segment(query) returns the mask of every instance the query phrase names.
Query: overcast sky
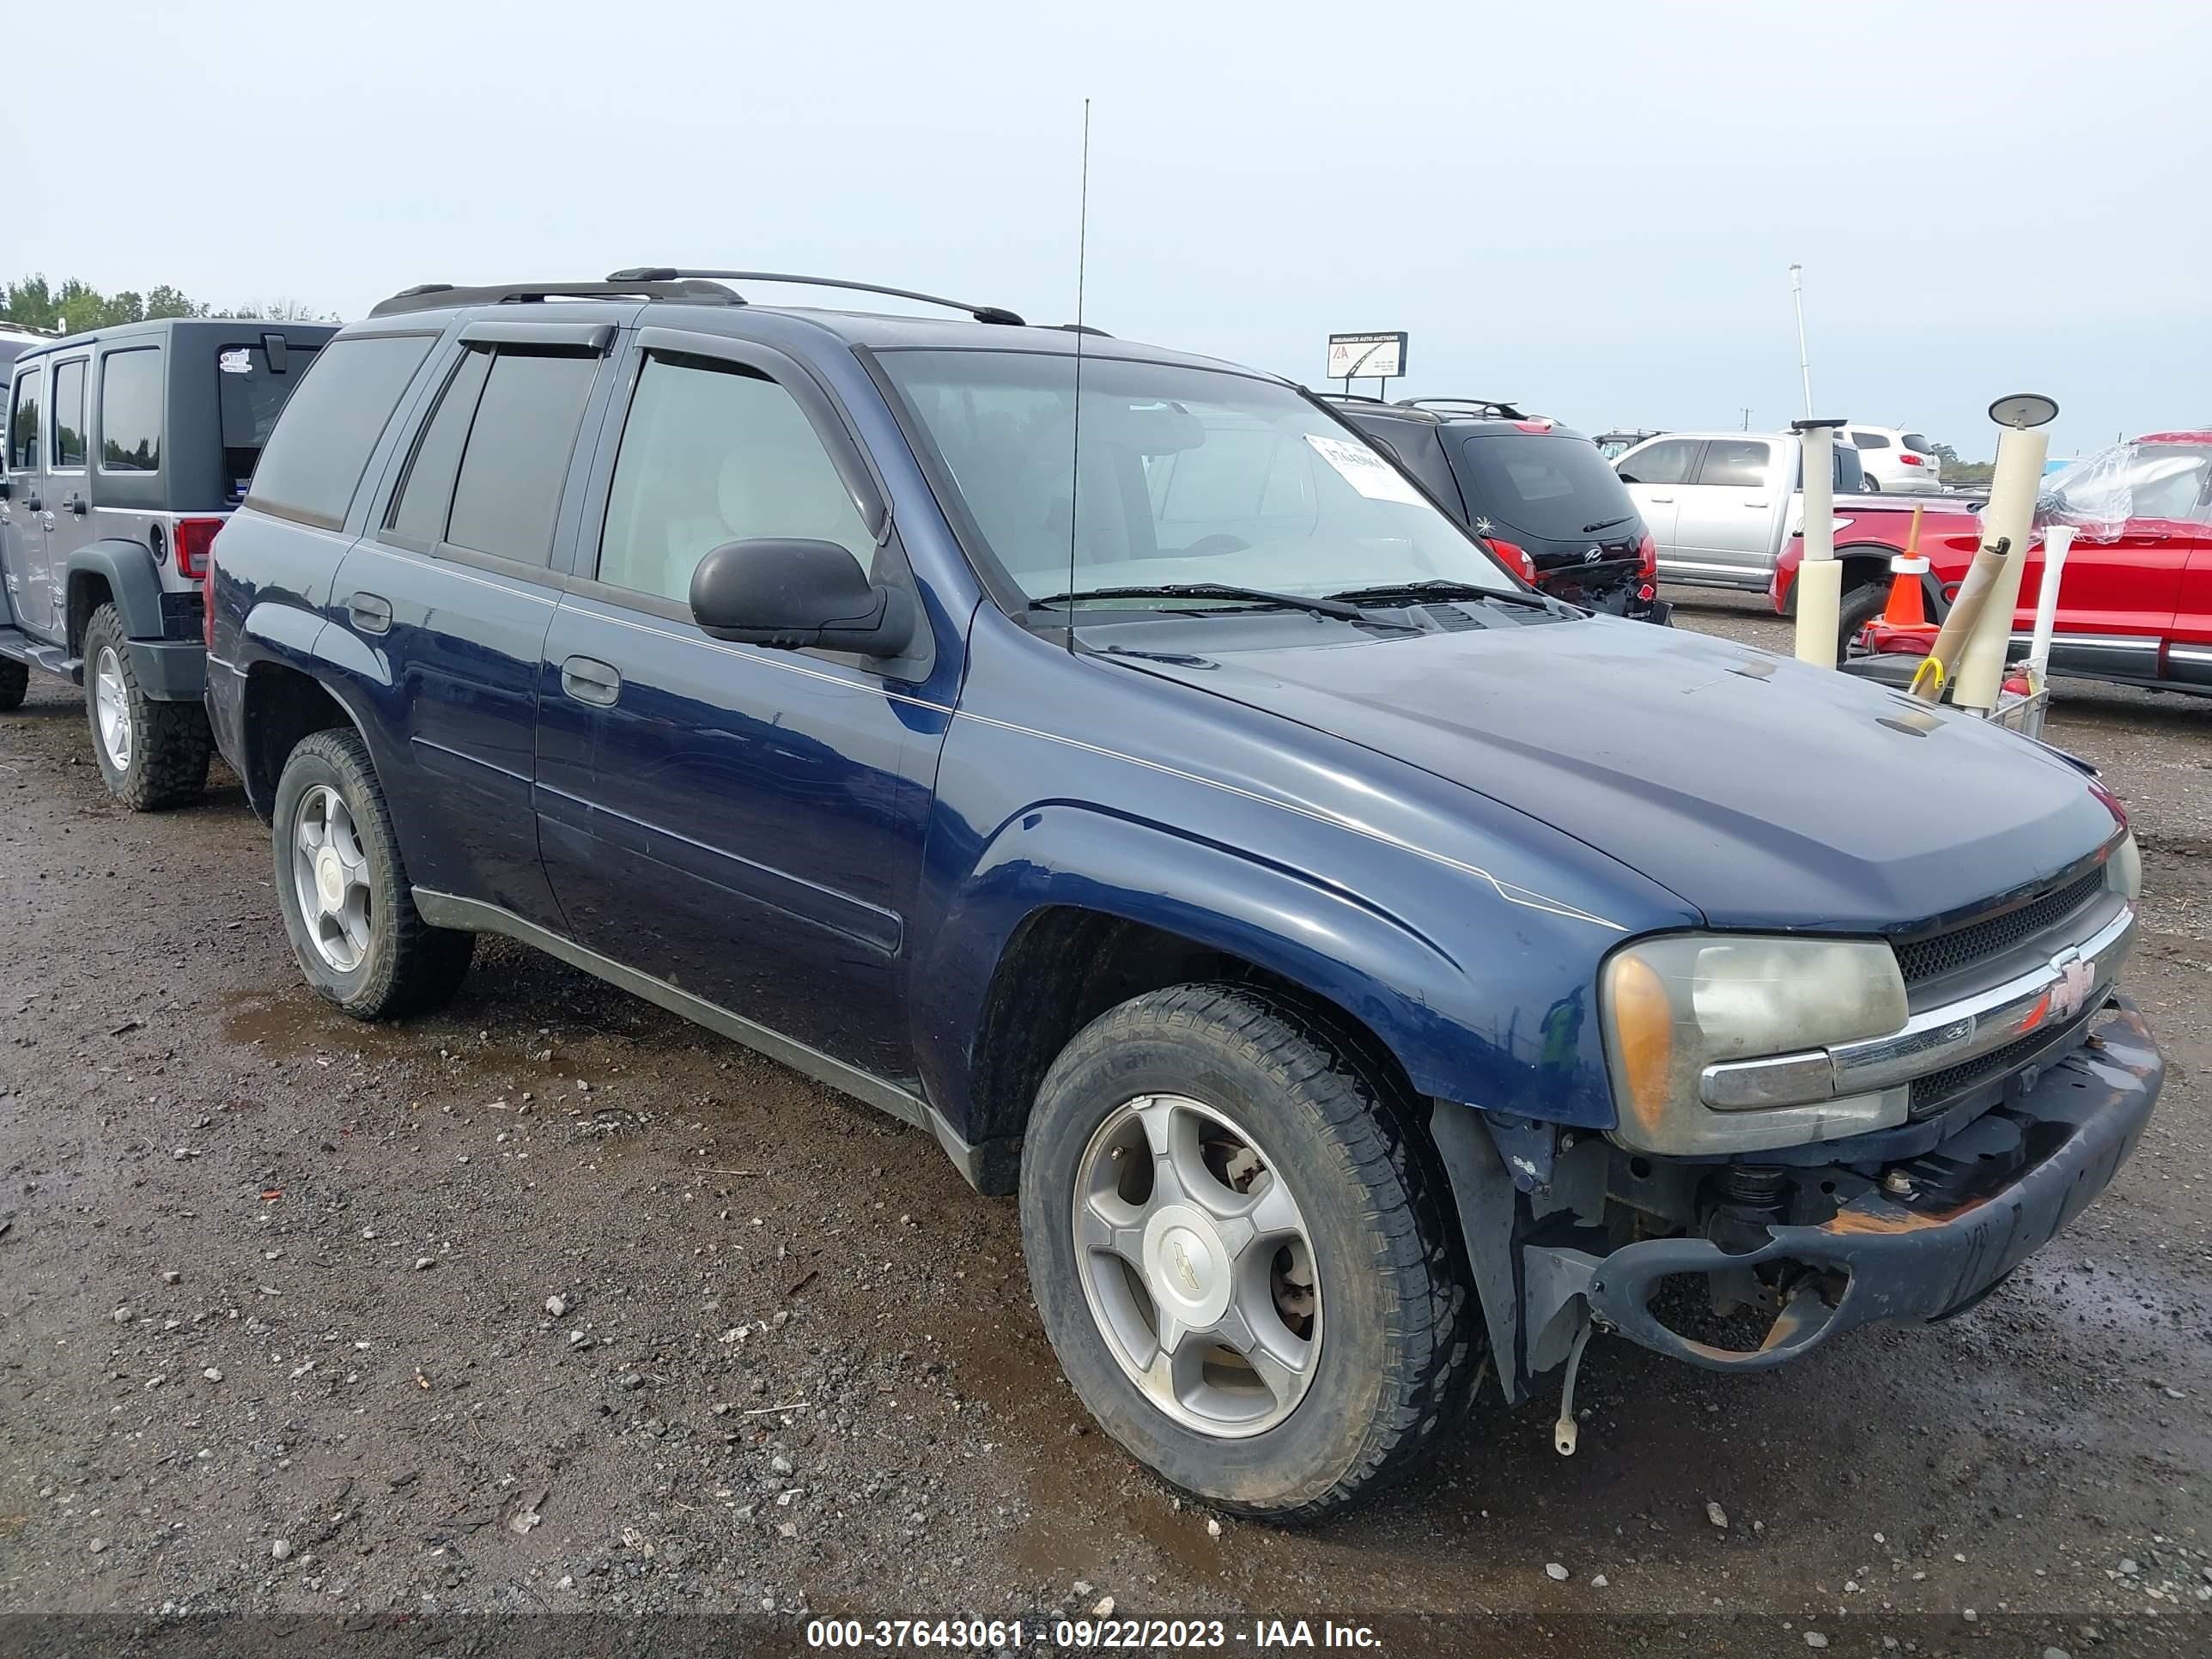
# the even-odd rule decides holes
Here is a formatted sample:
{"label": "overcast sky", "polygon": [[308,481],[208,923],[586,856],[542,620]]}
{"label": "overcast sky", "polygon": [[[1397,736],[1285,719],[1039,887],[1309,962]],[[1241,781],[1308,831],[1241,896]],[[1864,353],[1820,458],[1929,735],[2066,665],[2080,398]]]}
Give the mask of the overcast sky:
{"label": "overcast sky", "polygon": [[1392,395],[1508,395],[1585,428],[1779,425],[1802,411],[1787,266],[1801,261],[1818,412],[1918,428],[1972,458],[1990,453],[1990,398],[2035,388],[2061,401],[2052,453],[2072,453],[2130,432],[2212,419],[2212,8],[2197,0],[1867,5],[1364,3],[786,4],[392,2],[356,11],[239,0],[126,0],[82,21],[66,73],[13,76],[1,105],[17,156],[46,156],[41,187],[20,176],[0,238],[4,268],[142,289],[166,281],[210,300],[297,299],[350,317],[412,283],[592,276],[638,262],[802,270],[936,289],[1061,321],[1073,314],[1080,103],[1093,99],[1088,320],[1115,333],[1246,362],[1318,384],[1330,331],[1407,329],[1411,375]]}

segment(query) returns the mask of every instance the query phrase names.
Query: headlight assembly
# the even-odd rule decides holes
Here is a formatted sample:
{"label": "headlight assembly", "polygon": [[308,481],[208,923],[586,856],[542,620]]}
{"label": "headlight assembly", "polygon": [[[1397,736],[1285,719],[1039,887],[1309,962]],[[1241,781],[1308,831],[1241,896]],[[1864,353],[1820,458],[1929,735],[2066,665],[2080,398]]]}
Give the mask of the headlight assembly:
{"label": "headlight assembly", "polygon": [[2140,899],[2142,882],[2142,866],[2140,850],[2130,830],[2124,835],[2108,859],[2106,867],[2107,886],[2132,902]]}
{"label": "headlight assembly", "polygon": [[1607,1054],[1620,1111],[1617,1137],[1637,1150],[1675,1155],[1742,1152],[1851,1135],[1905,1121],[1910,1094],[1901,1087],[1838,1098],[1827,1047],[1895,1032],[1909,1018],[1905,988],[1893,947],[1881,941],[1677,934],[1641,941],[1617,951],[1603,969],[1601,999]]}

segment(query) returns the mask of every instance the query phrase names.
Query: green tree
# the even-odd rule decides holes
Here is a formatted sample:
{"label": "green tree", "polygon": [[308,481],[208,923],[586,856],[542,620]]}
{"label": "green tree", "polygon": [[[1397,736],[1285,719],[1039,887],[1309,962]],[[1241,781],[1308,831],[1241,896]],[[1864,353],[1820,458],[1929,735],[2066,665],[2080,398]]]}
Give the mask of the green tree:
{"label": "green tree", "polygon": [[75,332],[149,319],[206,317],[217,314],[271,321],[340,321],[338,316],[319,313],[301,301],[288,299],[245,305],[219,313],[170,284],[160,284],[143,294],[132,289],[106,295],[78,278],[70,278],[55,288],[42,273],[5,283],[5,307],[0,307],[0,319],[38,329]]}

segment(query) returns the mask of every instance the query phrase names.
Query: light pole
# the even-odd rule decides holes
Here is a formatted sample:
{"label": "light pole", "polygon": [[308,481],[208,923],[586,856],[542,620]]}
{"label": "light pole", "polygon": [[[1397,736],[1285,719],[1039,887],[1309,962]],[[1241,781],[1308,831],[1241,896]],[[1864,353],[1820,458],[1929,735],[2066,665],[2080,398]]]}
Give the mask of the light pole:
{"label": "light pole", "polygon": [[1813,411],[1813,401],[1810,389],[1809,364],[1803,319],[1802,295],[1802,264],[1794,263],[1789,266],[1800,349],[1801,371],[1806,417],[1811,418]]}

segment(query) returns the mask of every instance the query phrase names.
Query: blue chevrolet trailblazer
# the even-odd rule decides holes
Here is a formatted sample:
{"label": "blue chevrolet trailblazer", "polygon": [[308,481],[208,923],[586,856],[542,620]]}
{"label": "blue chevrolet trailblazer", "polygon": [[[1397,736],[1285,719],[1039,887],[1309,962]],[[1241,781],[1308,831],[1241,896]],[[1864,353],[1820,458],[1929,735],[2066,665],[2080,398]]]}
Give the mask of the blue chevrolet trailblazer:
{"label": "blue chevrolet trailblazer", "polygon": [[1978,721],[1732,643],[1588,614],[1525,586],[1333,410],[1273,376],[965,305],[945,320],[746,303],[730,284],[760,273],[643,269],[597,282],[410,289],[334,336],[288,404],[208,574],[209,707],[218,743],[272,830],[277,904],[301,970],[321,995],[363,1019],[430,1009],[454,992],[482,931],[519,938],[929,1131],[981,1192],[1017,1194],[1037,1312],[1073,1386],[1109,1434],[1170,1483],[1223,1509],[1286,1520],[1323,1515],[1406,1470],[1492,1376],[1510,1402],[1565,1365],[1558,1438],[1571,1451],[1574,1370],[1593,1329],[1723,1370],[1775,1365],[1869,1321],[1939,1319],[1979,1299],[2099,1194],[2139,1139],[2162,1082],[2160,1055],[2114,979],[2133,942],[2141,864],[2118,805],[2067,757]]}

